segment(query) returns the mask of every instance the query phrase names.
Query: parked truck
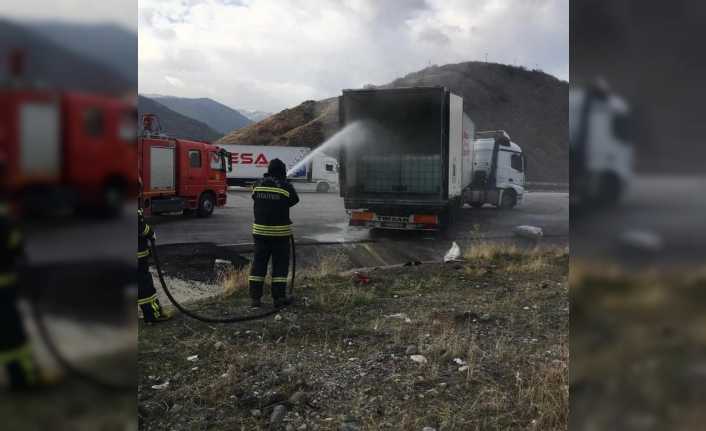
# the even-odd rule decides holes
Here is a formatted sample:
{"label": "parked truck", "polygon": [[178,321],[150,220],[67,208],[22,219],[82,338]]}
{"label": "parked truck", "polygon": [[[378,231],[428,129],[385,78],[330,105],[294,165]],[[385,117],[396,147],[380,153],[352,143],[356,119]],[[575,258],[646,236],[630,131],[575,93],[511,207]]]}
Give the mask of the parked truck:
{"label": "parked truck", "polygon": [[138,172],[141,184],[140,203],[146,215],[175,212],[190,213],[194,212],[201,217],[209,217],[216,207],[224,207],[227,199],[227,175],[230,165],[230,158],[228,152],[221,148],[212,144],[169,137],[162,130],[157,117],[153,114],[145,114],[142,121],[143,126],[138,141]]}
{"label": "parked truck", "polygon": [[[342,128],[358,124],[358,138],[340,150],[339,163],[340,192],[349,215],[349,225],[389,229],[424,230],[437,230],[451,224],[465,202],[478,207],[478,203],[490,202],[503,206],[503,197],[515,192],[514,203],[518,202],[523,190],[520,185],[507,186],[504,179],[505,165],[512,162],[512,155],[521,151],[517,145],[509,145],[509,137],[495,136],[489,141],[479,140],[474,146],[475,125],[464,111],[462,98],[443,87],[412,87],[412,88],[344,90],[339,99],[339,121]],[[474,147],[490,152],[479,156],[476,172],[486,172],[474,175]]]}
{"label": "parked truck", "polygon": [[[284,162],[288,170],[292,168],[309,154],[312,149],[304,147],[246,145],[222,145],[230,153],[233,169],[228,175],[228,186],[246,186],[250,185],[263,176],[271,159],[278,158]],[[338,190],[338,163],[336,159],[325,155],[317,155],[288,177],[296,187],[310,184],[318,192],[326,192]]]}
{"label": "parked truck", "polygon": [[22,85],[0,87],[0,154],[7,162],[6,185],[21,209],[27,212],[47,214],[61,209],[94,208],[107,215],[113,216],[120,212],[127,197],[134,196],[137,186],[135,167],[137,161],[136,140],[136,124],[137,116],[134,104],[118,98],[78,92],[65,92]]}
{"label": "parked truck", "polygon": [[571,204],[585,207],[591,205],[603,206],[617,204],[633,177],[633,152],[630,132],[631,114],[630,107],[623,98],[609,91],[605,84],[597,83],[591,85],[571,88],[569,93],[570,137]]}
{"label": "parked truck", "polygon": [[507,132],[500,130],[477,132],[473,144],[472,168],[463,170],[470,173],[470,181],[464,191],[464,201],[476,209],[487,203],[502,209],[509,209],[514,207],[522,201],[524,195],[526,159],[519,145],[513,142]]}

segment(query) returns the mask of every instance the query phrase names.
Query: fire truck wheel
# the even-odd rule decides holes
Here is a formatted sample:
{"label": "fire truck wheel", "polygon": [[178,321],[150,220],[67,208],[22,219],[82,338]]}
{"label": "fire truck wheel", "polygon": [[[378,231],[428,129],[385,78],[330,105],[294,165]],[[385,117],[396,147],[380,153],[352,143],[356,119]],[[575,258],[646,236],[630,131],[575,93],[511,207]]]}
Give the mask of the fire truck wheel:
{"label": "fire truck wheel", "polygon": [[105,214],[110,217],[118,216],[122,212],[124,197],[124,189],[118,184],[107,184],[103,191],[102,204],[102,208]]}
{"label": "fire truck wheel", "polygon": [[201,198],[199,203],[198,212],[199,217],[209,217],[213,212],[215,205],[215,201],[214,196],[210,193],[204,193]]}
{"label": "fire truck wheel", "polygon": [[330,187],[328,183],[324,182],[321,182],[317,184],[317,186],[316,191],[320,193],[326,193],[329,191]]}

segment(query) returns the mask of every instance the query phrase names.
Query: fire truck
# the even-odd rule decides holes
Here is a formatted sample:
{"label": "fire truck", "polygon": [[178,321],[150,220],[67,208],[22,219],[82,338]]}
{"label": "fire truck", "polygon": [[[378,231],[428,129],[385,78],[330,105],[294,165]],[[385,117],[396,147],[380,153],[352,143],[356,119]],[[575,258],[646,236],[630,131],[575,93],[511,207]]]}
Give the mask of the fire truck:
{"label": "fire truck", "polygon": [[159,118],[153,114],[144,114],[142,121],[142,128],[138,141],[138,172],[141,185],[140,204],[146,215],[177,212],[188,214],[195,212],[199,217],[209,217],[216,207],[224,207],[227,199],[227,174],[232,168],[229,153],[220,147],[208,143],[174,138],[163,133]]}
{"label": "fire truck", "polygon": [[7,161],[7,186],[21,209],[26,211],[44,213],[61,208],[75,209],[81,207],[97,208],[108,215],[115,215],[121,211],[125,198],[136,190],[135,166],[137,161],[136,142],[136,111],[133,104],[113,97],[91,94],[9,86],[0,88],[0,149]]}

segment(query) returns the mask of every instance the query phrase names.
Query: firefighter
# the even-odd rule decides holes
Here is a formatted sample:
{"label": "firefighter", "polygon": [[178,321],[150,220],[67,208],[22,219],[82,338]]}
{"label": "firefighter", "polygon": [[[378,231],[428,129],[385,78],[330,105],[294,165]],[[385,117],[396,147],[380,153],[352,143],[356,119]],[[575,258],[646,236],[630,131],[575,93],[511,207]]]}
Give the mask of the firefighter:
{"label": "firefighter", "polygon": [[5,166],[4,159],[0,154],[0,365],[8,374],[10,386],[10,390],[15,391],[29,389],[36,385],[38,380],[38,373],[24,327],[21,315],[17,307],[17,301],[19,281],[19,273],[18,269],[20,262],[24,257],[24,250],[21,232],[12,219],[9,206],[4,195],[4,178]]}
{"label": "firefighter", "polygon": [[138,305],[142,310],[145,322],[150,323],[154,323],[168,320],[172,317],[163,310],[158,300],[156,290],[154,286],[152,275],[149,270],[150,240],[156,239],[156,236],[150,225],[145,222],[142,209],[138,208],[138,250],[137,254],[138,264]]}
{"label": "firefighter", "polygon": [[271,290],[274,306],[280,308],[288,304],[286,290],[289,267],[290,248],[289,241],[292,234],[291,227],[292,223],[289,216],[289,208],[297,204],[299,200],[297,193],[292,186],[286,179],[286,166],[280,159],[273,159],[269,164],[267,173],[254,184],[252,196],[254,203],[254,215],[253,234],[255,246],[254,258],[249,279],[250,294],[253,307],[260,307],[264,281],[267,273],[268,262],[272,257],[272,267]]}

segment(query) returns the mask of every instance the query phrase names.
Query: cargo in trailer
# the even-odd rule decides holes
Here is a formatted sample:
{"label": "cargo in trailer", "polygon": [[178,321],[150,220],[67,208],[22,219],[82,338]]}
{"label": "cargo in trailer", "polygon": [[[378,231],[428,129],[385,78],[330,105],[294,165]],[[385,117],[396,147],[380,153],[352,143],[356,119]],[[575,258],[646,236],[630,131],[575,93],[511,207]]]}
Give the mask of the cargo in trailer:
{"label": "cargo in trailer", "polygon": [[414,88],[345,90],[339,100],[340,127],[359,122],[364,131],[355,141],[341,149],[339,157],[341,195],[349,212],[351,225],[396,229],[436,230],[452,221],[463,204],[464,181],[471,177],[464,170],[464,166],[470,169],[473,149],[470,138],[474,133],[474,124],[463,111],[463,99],[443,87],[412,87]]}
{"label": "cargo in trailer", "polygon": [[413,87],[392,89],[344,90],[339,99],[340,128],[357,124],[355,137],[339,151],[341,195],[349,212],[349,225],[391,229],[437,230],[453,222],[465,203],[477,208],[488,203],[500,208],[511,208],[521,202],[524,192],[525,159],[520,146],[511,141],[509,136],[505,131],[480,132],[476,138],[475,124],[464,111],[464,100],[443,87]]}

